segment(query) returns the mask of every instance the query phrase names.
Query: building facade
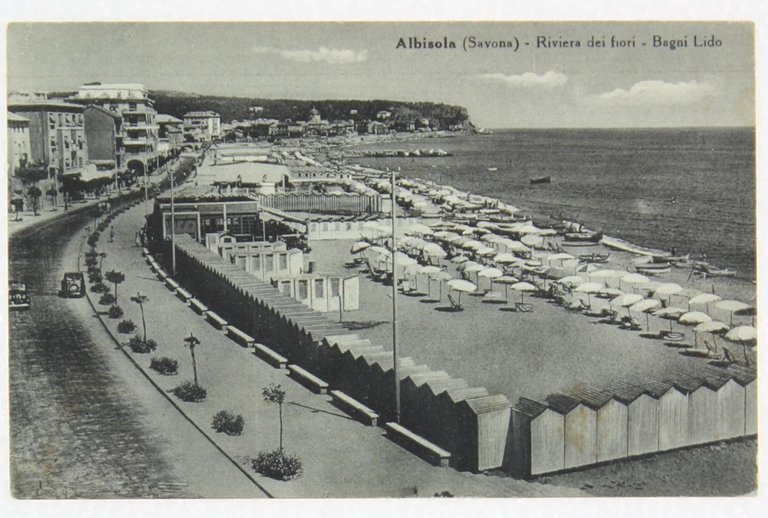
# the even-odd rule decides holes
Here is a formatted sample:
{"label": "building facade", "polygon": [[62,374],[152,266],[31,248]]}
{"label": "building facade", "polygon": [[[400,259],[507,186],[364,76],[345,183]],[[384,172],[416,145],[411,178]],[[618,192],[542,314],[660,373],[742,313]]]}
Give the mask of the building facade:
{"label": "building facade", "polygon": [[158,155],[158,136],[157,113],[154,107],[154,101],[149,98],[147,90],[140,84],[105,84],[95,83],[83,85],[70,100],[80,104],[98,106],[121,117],[121,132],[116,136],[115,147],[120,162],[127,169],[138,175],[156,168]]}
{"label": "building facade", "polygon": [[218,113],[211,111],[195,111],[184,114],[184,141],[199,144],[216,140],[221,137],[221,119]]}

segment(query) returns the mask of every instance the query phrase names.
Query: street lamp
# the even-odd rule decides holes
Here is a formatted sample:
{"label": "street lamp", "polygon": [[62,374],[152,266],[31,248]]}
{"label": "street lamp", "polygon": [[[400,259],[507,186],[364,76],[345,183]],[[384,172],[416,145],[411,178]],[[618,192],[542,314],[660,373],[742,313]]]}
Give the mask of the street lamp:
{"label": "street lamp", "polygon": [[171,252],[172,260],[172,275],[175,276],[176,270],[176,260],[175,237],[175,214],[174,191],[174,177],[173,172],[171,169],[169,172],[170,177],[171,193],[171,236],[172,248]]}

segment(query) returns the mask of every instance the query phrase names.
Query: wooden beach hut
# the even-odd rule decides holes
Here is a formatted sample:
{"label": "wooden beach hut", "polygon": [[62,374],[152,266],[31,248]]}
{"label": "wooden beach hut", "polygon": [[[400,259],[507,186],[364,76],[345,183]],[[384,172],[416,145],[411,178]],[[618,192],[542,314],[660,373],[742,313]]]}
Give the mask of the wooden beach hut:
{"label": "wooden beach hut", "polygon": [[453,453],[458,456],[456,467],[460,469],[468,469],[479,472],[500,468],[503,463],[505,446],[510,422],[510,403],[506,396],[499,394],[495,394],[487,396],[466,399],[458,403],[457,408],[459,425],[456,435],[456,448]]}
{"label": "wooden beach hut", "polygon": [[583,401],[585,405],[595,410],[597,417],[597,426],[596,430],[597,442],[597,463],[604,462],[627,457],[627,406],[616,399],[609,393],[587,387],[572,391],[568,394]]}
{"label": "wooden beach hut", "polygon": [[717,398],[717,439],[720,440],[736,438],[744,435],[745,427],[745,400],[746,396],[745,385],[736,378],[724,372],[714,369],[708,369],[705,375],[708,384],[716,390]]}
{"label": "wooden beach hut", "polygon": [[565,468],[565,420],[563,414],[555,411],[547,405],[530,399],[521,397],[512,409],[510,433],[511,437],[507,447],[511,450],[504,461],[506,470],[516,476],[525,477],[560,471]]}
{"label": "wooden beach hut", "polygon": [[666,378],[682,391],[688,391],[689,440],[688,444],[693,445],[717,441],[717,425],[718,401],[716,389],[711,385],[706,383],[707,379],[696,377],[688,377],[681,375],[671,375]]}
{"label": "wooden beach hut", "polygon": [[755,370],[731,364],[725,372],[736,379],[744,388],[745,392],[745,402],[744,435],[749,436],[757,434],[757,374]]}
{"label": "wooden beach hut", "polygon": [[597,418],[596,411],[580,400],[561,393],[549,394],[545,399],[549,407],[564,416],[565,426],[564,442],[565,458],[564,468],[568,469],[597,463]]}
{"label": "wooden beach hut", "polygon": [[627,406],[627,456],[632,457],[657,452],[659,447],[658,401],[643,388],[624,383],[619,383],[606,390],[618,401]]}
{"label": "wooden beach hut", "polygon": [[647,379],[637,384],[657,400],[658,430],[658,451],[663,451],[683,447],[689,444],[688,432],[689,428],[688,415],[688,394],[671,383],[667,383],[656,380]]}

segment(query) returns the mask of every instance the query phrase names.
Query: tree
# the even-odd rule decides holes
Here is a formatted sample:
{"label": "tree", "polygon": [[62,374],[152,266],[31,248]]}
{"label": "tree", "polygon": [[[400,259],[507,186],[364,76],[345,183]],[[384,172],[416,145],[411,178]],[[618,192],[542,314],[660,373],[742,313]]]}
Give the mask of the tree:
{"label": "tree", "polygon": [[131,301],[137,303],[140,307],[143,329],[143,338],[146,342],[147,337],[146,324],[144,311],[143,306],[145,303],[149,301],[148,297],[137,292],[136,296],[131,297]]}
{"label": "tree", "polygon": [[263,388],[262,394],[264,399],[269,402],[278,404],[279,410],[279,422],[280,426],[279,445],[279,451],[283,452],[283,428],[282,407],[285,400],[286,392],[281,387],[281,385],[273,383]]}
{"label": "tree", "polygon": [[39,203],[40,198],[42,195],[42,191],[36,186],[31,186],[28,190],[27,195],[32,199],[32,203],[33,211],[34,215],[38,215]]}
{"label": "tree", "polygon": [[184,339],[185,345],[189,347],[191,353],[193,368],[194,384],[199,386],[196,366],[195,349],[196,346],[200,345],[201,341],[190,332],[190,336]]}
{"label": "tree", "polygon": [[114,284],[114,289],[115,305],[117,305],[118,291],[118,284],[122,283],[125,279],[125,275],[121,272],[113,270],[106,273],[104,277],[107,281]]}

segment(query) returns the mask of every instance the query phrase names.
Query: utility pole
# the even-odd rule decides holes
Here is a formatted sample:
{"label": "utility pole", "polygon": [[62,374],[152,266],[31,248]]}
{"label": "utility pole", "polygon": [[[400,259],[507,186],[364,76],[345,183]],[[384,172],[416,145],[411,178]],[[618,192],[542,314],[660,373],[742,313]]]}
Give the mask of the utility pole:
{"label": "utility pole", "polygon": [[171,233],[172,249],[171,253],[172,259],[172,275],[175,276],[176,272],[176,260],[175,237],[175,214],[174,191],[174,177],[172,169],[170,172],[171,194]]}
{"label": "utility pole", "polygon": [[391,251],[392,259],[392,338],[395,390],[395,419],[396,423],[400,424],[400,385],[398,363],[397,324],[397,281],[396,258],[396,204],[395,200],[396,178],[396,173],[392,170],[391,179],[391,214],[392,236],[392,247]]}

